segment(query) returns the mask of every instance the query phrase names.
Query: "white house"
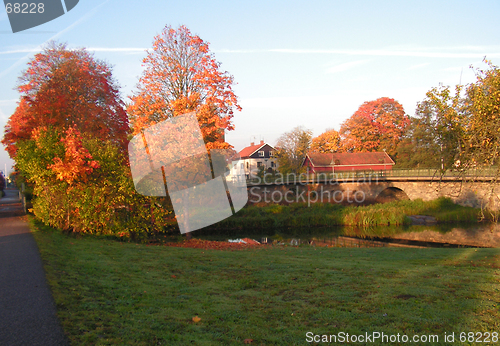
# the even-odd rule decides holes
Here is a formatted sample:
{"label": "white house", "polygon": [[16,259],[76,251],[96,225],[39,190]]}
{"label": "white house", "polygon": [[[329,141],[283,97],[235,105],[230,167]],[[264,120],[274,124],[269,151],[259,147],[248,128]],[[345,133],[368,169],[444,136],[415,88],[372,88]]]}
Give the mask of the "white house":
{"label": "white house", "polygon": [[255,178],[262,166],[264,171],[270,173],[277,169],[277,160],[275,156],[276,150],[275,148],[261,140],[259,144],[251,143],[250,146],[246,147],[239,152],[240,158],[239,165],[240,165],[239,169],[244,171],[247,178]]}

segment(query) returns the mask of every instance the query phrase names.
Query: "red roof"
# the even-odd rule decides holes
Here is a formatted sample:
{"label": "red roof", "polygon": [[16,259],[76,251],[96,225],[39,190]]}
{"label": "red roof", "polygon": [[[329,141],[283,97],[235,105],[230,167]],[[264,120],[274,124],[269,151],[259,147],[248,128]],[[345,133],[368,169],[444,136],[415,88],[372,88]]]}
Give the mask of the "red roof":
{"label": "red roof", "polygon": [[395,165],[394,161],[384,152],[370,152],[348,153],[321,153],[309,152],[307,155],[310,160],[312,165],[316,167],[331,167],[332,165],[339,166],[347,166],[370,165]]}
{"label": "red roof", "polygon": [[[249,158],[250,156],[261,148],[269,144],[265,143],[261,142],[261,143],[253,145],[246,147],[239,152],[240,158],[242,159]],[[272,146],[269,147],[273,148]]]}

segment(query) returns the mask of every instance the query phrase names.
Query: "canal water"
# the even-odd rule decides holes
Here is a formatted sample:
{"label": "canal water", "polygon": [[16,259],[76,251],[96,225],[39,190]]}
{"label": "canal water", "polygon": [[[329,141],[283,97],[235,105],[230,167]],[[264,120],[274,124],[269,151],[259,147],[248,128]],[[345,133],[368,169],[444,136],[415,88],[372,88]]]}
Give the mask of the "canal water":
{"label": "canal water", "polygon": [[271,243],[277,245],[300,245],[307,244],[315,246],[348,247],[376,247],[399,246],[424,247],[475,247],[500,248],[500,224],[462,223],[456,224],[418,225],[406,226],[385,226],[365,228],[343,227],[320,227],[285,229],[273,229],[253,231],[234,231],[220,232],[210,234],[201,230],[197,237],[213,240],[221,240],[251,238],[263,243]]}

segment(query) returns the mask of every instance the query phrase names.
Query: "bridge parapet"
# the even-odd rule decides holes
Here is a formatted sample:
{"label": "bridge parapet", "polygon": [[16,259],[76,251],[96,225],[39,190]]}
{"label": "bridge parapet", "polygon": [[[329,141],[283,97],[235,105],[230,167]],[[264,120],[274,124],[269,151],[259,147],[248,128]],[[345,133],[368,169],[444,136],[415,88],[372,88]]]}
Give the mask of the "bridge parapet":
{"label": "bridge parapet", "polygon": [[250,185],[294,184],[301,183],[316,183],[336,181],[343,182],[363,181],[368,182],[389,181],[466,181],[493,181],[497,176],[497,167],[488,167],[490,168],[477,169],[465,171],[452,171],[448,170],[444,172],[438,169],[398,169],[375,171],[357,171],[329,173],[306,173],[282,175],[280,174],[267,174],[260,178],[251,179],[246,182]]}
{"label": "bridge parapet", "polygon": [[273,180],[269,177],[248,183],[249,199],[250,203],[257,203],[264,202],[269,203],[288,204],[298,202],[314,203],[319,202],[327,203],[358,204],[364,204],[395,199],[415,199],[432,200],[442,196],[449,197],[455,202],[464,206],[479,207],[487,207],[494,210],[500,209],[500,192],[498,184],[492,185],[494,179],[492,171],[488,172],[483,171],[481,175],[472,174],[464,180],[464,175],[455,175],[453,171],[446,175],[435,175],[436,170],[395,170],[389,171],[375,172],[371,171],[328,174],[302,174],[289,179],[282,177]]}

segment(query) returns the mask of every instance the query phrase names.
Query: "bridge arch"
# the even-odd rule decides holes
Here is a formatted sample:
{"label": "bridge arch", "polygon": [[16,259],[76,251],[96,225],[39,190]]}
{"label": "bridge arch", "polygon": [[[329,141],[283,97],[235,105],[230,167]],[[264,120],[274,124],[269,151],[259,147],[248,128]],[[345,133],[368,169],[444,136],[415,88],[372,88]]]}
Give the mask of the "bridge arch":
{"label": "bridge arch", "polygon": [[375,201],[377,203],[384,203],[394,201],[404,200],[408,200],[410,199],[406,193],[406,192],[399,188],[397,187],[391,186],[384,189],[376,196]]}

